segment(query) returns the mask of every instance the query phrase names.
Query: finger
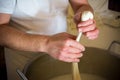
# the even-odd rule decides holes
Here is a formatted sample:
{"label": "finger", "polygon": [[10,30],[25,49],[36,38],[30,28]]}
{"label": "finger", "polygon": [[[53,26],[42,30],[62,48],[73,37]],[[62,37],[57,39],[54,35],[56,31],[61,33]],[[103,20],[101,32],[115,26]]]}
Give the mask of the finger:
{"label": "finger", "polygon": [[93,30],[97,27],[96,26],[95,24],[92,24],[88,26],[84,26],[80,28],[79,27],[79,31],[85,32]]}
{"label": "finger", "polygon": [[89,20],[81,22],[78,24],[78,28],[83,26],[87,26],[94,23],[94,22],[96,22],[91,19],[89,19]]}
{"label": "finger", "polygon": [[62,51],[64,51],[70,53],[78,53],[82,52],[80,49],[69,46],[65,47],[64,47]]}
{"label": "finger", "polygon": [[61,56],[59,59],[60,60],[66,62],[79,62],[80,60],[76,58],[74,59]]}
{"label": "finger", "polygon": [[96,35],[88,37],[88,39],[94,40],[95,39],[99,36]]}
{"label": "finger", "polygon": [[96,28],[97,29],[87,32],[86,35],[87,37],[94,36],[98,35],[99,34],[99,30]]}
{"label": "finger", "polygon": [[74,48],[79,49],[82,51],[86,50],[85,49],[85,47],[78,42],[74,40],[69,39],[69,40],[66,41],[65,46],[69,46]]}
{"label": "finger", "polygon": [[72,58],[79,58],[83,56],[83,54],[81,53],[71,53],[67,52],[63,52],[59,55],[62,56]]}

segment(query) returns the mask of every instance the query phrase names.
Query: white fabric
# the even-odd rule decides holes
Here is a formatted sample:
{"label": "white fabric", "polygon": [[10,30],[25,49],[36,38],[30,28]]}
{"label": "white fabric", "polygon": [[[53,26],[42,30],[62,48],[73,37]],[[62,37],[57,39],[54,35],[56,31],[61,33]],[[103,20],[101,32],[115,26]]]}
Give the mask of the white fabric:
{"label": "white fabric", "polygon": [[12,14],[12,20],[16,23],[10,23],[12,24],[19,29],[24,31],[28,33],[39,34],[45,34],[50,35],[61,32],[66,32],[67,26],[66,19],[68,4],[68,0],[30,0],[32,1],[28,0],[0,0],[0,13],[5,13]]}
{"label": "white fabric", "polygon": [[[12,20],[18,24],[16,25],[17,24],[12,24],[18,27],[17,28],[21,29],[22,30],[27,32],[28,33],[39,34],[43,34],[50,35],[61,32],[66,32],[67,25],[66,20],[67,11],[68,5],[68,0],[30,0],[32,1],[28,0],[17,0],[17,4],[14,12],[12,16]],[[19,23],[21,26],[18,25]]]}
{"label": "white fabric", "polygon": [[17,0],[11,0],[13,1],[9,0],[0,0],[0,13],[5,13],[12,14],[13,13],[16,1]]}

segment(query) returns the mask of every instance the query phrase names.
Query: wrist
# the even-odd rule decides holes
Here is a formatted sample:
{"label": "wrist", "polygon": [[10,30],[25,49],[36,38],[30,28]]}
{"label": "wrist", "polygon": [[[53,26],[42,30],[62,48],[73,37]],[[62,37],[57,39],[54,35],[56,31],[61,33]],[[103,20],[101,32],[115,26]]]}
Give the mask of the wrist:
{"label": "wrist", "polygon": [[91,6],[89,5],[83,5],[75,12],[74,19],[74,20],[76,24],[80,22],[81,20],[82,13],[85,11],[89,11],[92,12],[93,16],[94,14],[94,12]]}
{"label": "wrist", "polygon": [[47,43],[49,39],[49,36],[45,35],[31,35],[32,41],[32,43],[31,43],[33,51],[38,52],[47,52]]}

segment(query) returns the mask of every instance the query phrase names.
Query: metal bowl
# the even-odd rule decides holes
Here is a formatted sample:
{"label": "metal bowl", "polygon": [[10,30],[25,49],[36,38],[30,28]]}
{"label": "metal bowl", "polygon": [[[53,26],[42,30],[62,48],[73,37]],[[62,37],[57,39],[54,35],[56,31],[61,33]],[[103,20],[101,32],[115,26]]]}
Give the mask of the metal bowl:
{"label": "metal bowl", "polygon": [[[120,80],[120,59],[119,57],[112,54],[110,54],[110,52],[106,50],[96,48],[88,47],[87,46],[85,53],[84,51],[84,56],[82,57],[80,63],[79,61],[79,66],[80,74],[88,74],[95,75],[105,78],[107,80]],[[72,74],[72,63],[68,63],[59,61],[54,59],[47,55],[43,55],[29,63],[27,65],[24,69],[24,73],[29,80],[49,80],[54,77],[63,75],[68,74]]]}

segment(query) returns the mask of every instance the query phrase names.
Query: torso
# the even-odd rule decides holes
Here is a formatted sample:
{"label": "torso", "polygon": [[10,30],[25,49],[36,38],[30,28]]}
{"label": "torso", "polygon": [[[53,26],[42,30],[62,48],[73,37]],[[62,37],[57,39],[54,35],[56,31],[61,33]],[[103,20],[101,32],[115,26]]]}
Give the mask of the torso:
{"label": "torso", "polygon": [[68,2],[69,4],[68,0],[31,0],[33,1],[27,0],[17,0],[17,2],[15,10],[12,17],[12,20],[18,24],[16,25],[15,23],[16,27],[19,23],[20,24],[19,29],[21,29],[29,33],[42,34],[53,34],[61,32],[65,32],[66,30],[67,25],[66,20],[67,11],[68,7]]}

